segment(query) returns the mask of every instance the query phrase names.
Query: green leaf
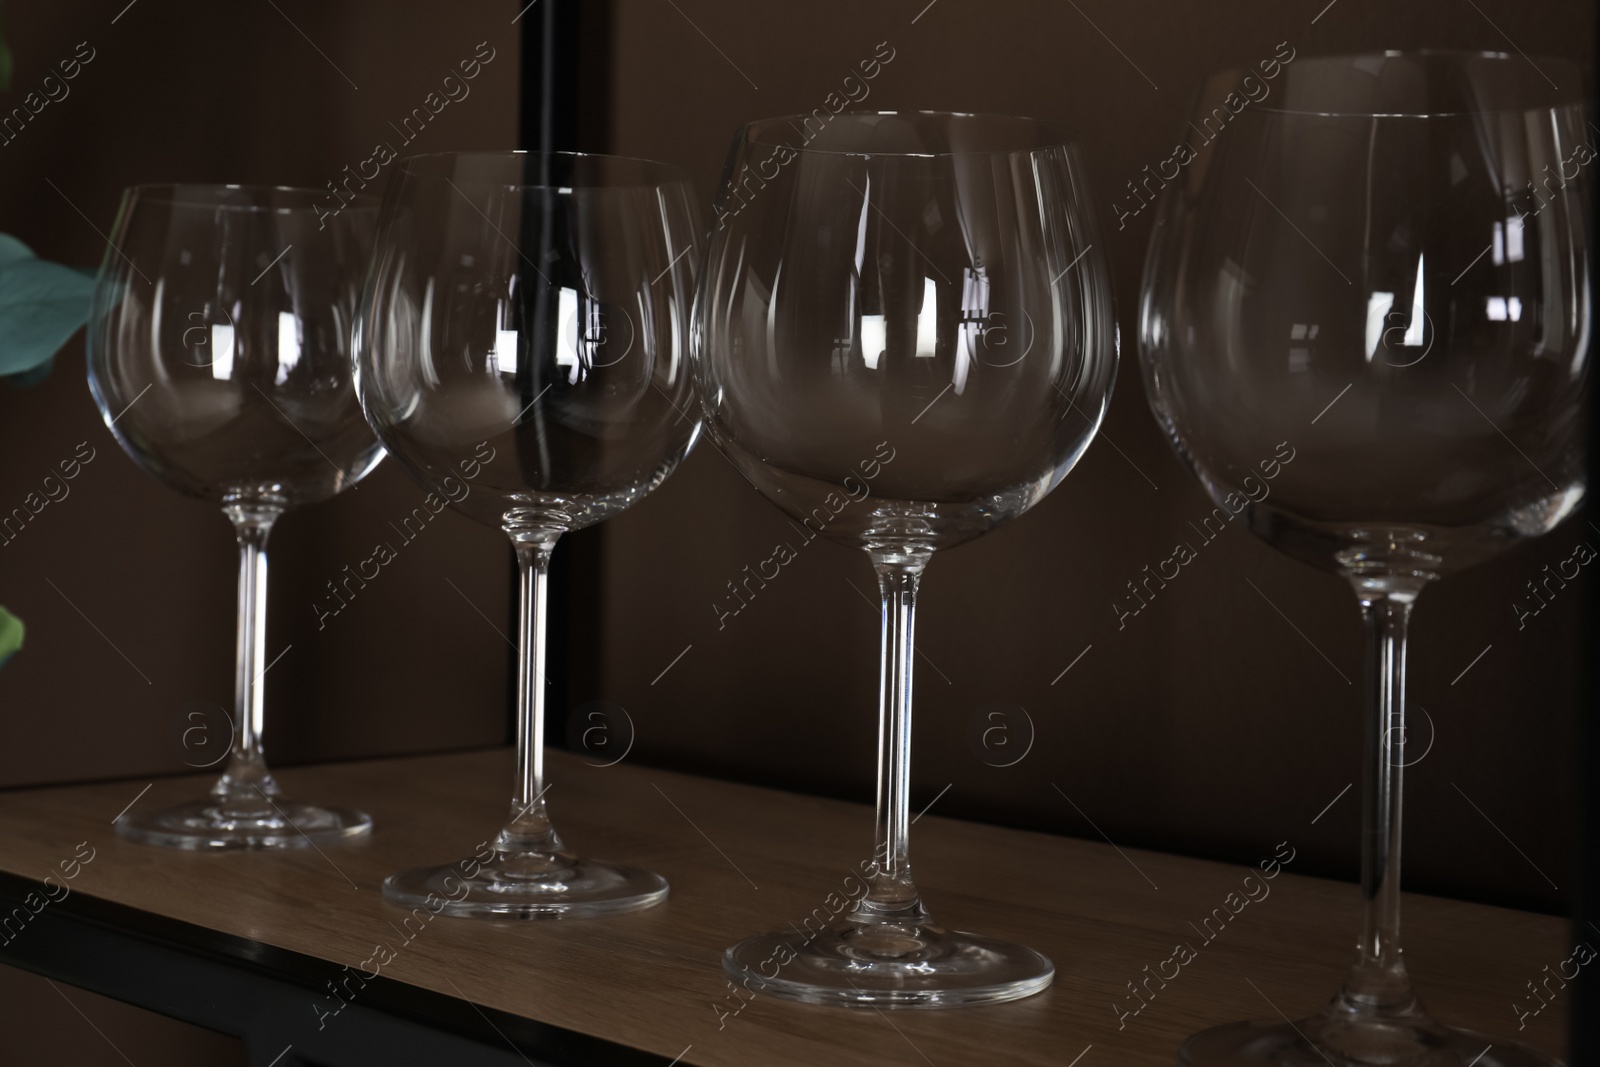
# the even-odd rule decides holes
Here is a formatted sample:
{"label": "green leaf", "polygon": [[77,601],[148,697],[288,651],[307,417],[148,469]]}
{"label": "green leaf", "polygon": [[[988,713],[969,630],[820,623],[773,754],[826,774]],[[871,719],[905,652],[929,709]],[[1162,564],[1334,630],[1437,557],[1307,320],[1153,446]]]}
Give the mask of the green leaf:
{"label": "green leaf", "polygon": [[46,362],[87,320],[94,283],[85,273],[37,258],[21,241],[0,233],[0,376],[20,374]]}
{"label": "green leaf", "polygon": [[11,88],[13,68],[13,55],[2,34],[0,34],[0,92]]}
{"label": "green leaf", "polygon": [[20,240],[7,234],[0,233],[0,267],[7,266],[17,261],[34,257],[32,250]]}
{"label": "green leaf", "polygon": [[29,388],[39,385],[47,380],[53,368],[54,356],[26,371],[21,372],[0,378],[0,383],[15,388]]}
{"label": "green leaf", "polygon": [[21,620],[7,611],[4,607],[0,607],[0,666],[4,665],[11,655],[22,648],[25,632],[25,626]]}

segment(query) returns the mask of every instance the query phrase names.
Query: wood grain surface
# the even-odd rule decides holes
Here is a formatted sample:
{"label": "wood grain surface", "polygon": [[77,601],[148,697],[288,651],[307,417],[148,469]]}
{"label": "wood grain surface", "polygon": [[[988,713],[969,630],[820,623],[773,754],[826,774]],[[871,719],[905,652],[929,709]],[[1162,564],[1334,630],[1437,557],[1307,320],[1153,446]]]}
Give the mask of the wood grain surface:
{"label": "wood grain surface", "polygon": [[[1293,861],[1273,880],[1244,882],[1251,869],[928,816],[916,823],[912,852],[919,884],[936,918],[948,926],[1018,939],[1052,957],[1058,974],[1051,990],[1015,1004],[936,1011],[879,1011],[814,1007],[733,994],[719,967],[723,948],[745,935],[803,921],[872,849],[869,808],[627,765],[594,768],[565,753],[550,754],[552,815],[570,846],[584,854],[645,865],[668,876],[673,894],[663,907],[613,920],[497,924],[438,917],[403,937],[404,911],[381,900],[379,884],[395,868],[462,857],[496,829],[505,812],[512,756],[493,751],[290,769],[278,776],[291,797],[361,807],[377,822],[372,840],[355,846],[265,854],[191,855],[123,843],[111,822],[135,797],[140,808],[190,799],[210,779],[138,780],[0,794],[0,869],[37,880],[60,869],[87,841],[95,853],[70,882],[72,890],[352,967],[370,958],[379,944],[395,950],[384,977],[699,1065],[933,1064],[1170,1065],[1184,1036],[1206,1026],[1246,1018],[1300,1017],[1317,1011],[1336,988],[1352,950],[1358,911],[1354,886],[1296,875]],[[1519,1030],[1514,1003],[1536,1007],[1525,985],[1570,956],[1566,925],[1556,918],[1413,895],[1406,901],[1408,959],[1428,1005],[1440,1019],[1562,1053],[1564,993]],[[1196,953],[1172,981],[1143,984],[1181,942]],[[1230,904],[1239,911],[1209,941],[1197,927]],[[1128,982],[1155,991],[1136,1015],[1136,1001]],[[1279,842],[1262,841],[1261,859],[1273,857]]]}

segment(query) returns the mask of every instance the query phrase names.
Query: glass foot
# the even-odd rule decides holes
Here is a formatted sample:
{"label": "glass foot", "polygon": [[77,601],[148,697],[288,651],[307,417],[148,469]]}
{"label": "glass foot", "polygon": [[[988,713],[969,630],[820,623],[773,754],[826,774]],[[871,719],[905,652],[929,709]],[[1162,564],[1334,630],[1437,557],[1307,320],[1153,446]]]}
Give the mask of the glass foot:
{"label": "glass foot", "polygon": [[373,823],[367,814],[347,809],[323,807],[275,798],[269,801],[226,801],[215,796],[169,809],[127,813],[115,823],[118,836],[137,843],[189,850],[258,850],[309,847],[350,840],[369,834]]}
{"label": "glass foot", "polygon": [[1032,995],[1049,987],[1055,971],[1049,960],[1031,949],[1000,940],[927,925],[872,924],[847,921],[815,931],[796,930],[757,935],[730,947],[724,954],[724,971],[748,991],[811,1003],[891,1007],[937,1007],[1010,1001]]}
{"label": "glass foot", "polygon": [[1249,1064],[1276,1067],[1475,1067],[1562,1067],[1562,1062],[1519,1044],[1433,1023],[1395,1025],[1336,1023],[1322,1016],[1297,1023],[1234,1023],[1198,1033],[1185,1042],[1178,1056],[1179,1067],[1244,1067]]}
{"label": "glass foot", "polygon": [[422,907],[432,914],[491,919],[564,919],[620,914],[645,909],[665,901],[669,891],[668,882],[659,875],[637,868],[581,859],[564,853],[518,853],[487,849],[478,855],[453,864],[409,869],[387,877],[383,884],[383,895],[389,902],[408,908]]}

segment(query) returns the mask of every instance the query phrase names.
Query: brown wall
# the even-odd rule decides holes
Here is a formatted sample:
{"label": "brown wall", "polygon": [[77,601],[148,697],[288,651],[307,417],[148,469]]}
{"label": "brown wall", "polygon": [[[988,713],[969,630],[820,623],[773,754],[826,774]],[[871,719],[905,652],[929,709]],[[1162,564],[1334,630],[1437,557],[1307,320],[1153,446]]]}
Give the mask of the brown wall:
{"label": "brown wall", "polygon": [[[19,236],[44,257],[95,267],[124,186],[151,181],[278,183],[319,187],[397,136],[390,127],[486,38],[497,51],[462,101],[448,105],[413,143],[411,151],[514,146],[519,66],[519,34],[498,6],[469,11],[420,2],[368,5],[220,5],[194,2],[136,4],[112,24],[120,4],[102,16],[45,3],[6,5],[5,30],[17,60],[10,105],[86,39],[95,52],[64,100],[47,106],[0,155],[0,230]],[[227,520],[207,505],[186,500],[137,470],[107,432],[85,386],[82,333],[60,355],[50,380],[33,390],[0,389],[0,506],[8,511],[82,441],[96,453],[62,502],[51,504],[0,552],[0,601],[28,623],[27,649],[0,672],[0,711],[8,728],[0,753],[0,784],[171,772],[202,758],[180,747],[190,702],[209,702],[232,710],[236,552]],[[267,675],[268,757],[283,762],[497,743],[505,737],[506,644],[461,595],[505,629],[510,555],[502,536],[449,512],[408,545],[389,528],[419,504],[423,493],[396,465],[386,462],[354,491],[284,518],[272,537],[268,657],[283,655]],[[319,630],[313,599],[328,600],[324,584],[369,555],[380,539],[396,543],[398,558]]]}
{"label": "brown wall", "polygon": [[[17,235],[47,259],[96,267],[124,186],[157,181],[280,183],[319,187],[396,135],[390,129],[485,39],[497,51],[464,100],[448,105],[415,141],[411,151],[514,147],[521,49],[514,5],[404,2],[251,4],[141,0],[112,22],[127,0],[91,7],[33,1],[4,4],[4,31],[16,60],[12,91],[0,100],[9,110],[83,40],[96,52],[62,101],[49,104],[0,154],[0,231]],[[236,556],[228,522],[210,507],[186,500],[138,471],[106,432],[85,384],[82,334],[61,353],[49,382],[29,391],[0,387],[0,508],[8,511],[83,440],[97,451],[62,502],[51,504],[0,552],[0,602],[28,623],[27,648],[0,671],[0,785],[176,772],[204,758],[181,747],[186,711],[199,701],[232,709]],[[508,647],[472,605],[507,630],[510,590],[509,550],[502,535],[449,512],[403,547],[388,526],[420,503],[423,491],[387,461],[354,491],[286,518],[272,536],[268,656],[288,650],[267,675],[267,750],[274,764],[500,743],[506,735]],[[0,966],[0,1063],[121,1064],[126,1062],[42,981]],[[137,1063],[242,1063],[237,1045],[68,988],[75,1004]],[[399,557],[319,632],[311,603],[344,566],[364,559],[382,539],[396,542]]]}
{"label": "brown wall", "polygon": [[[883,40],[896,50],[863,106],[1019,113],[1068,121],[1082,132],[1114,269],[1124,358],[1106,429],[1065,483],[1019,522],[932,562],[920,602],[915,784],[919,806],[950,784],[937,809],[1096,837],[1087,819],[1114,840],[1252,860],[1277,841],[1292,838],[1310,869],[1354,877],[1358,790],[1311,821],[1359,773],[1362,663],[1357,604],[1342,582],[1290,560],[1234,528],[1120,632],[1110,604],[1146,564],[1154,565],[1211,505],[1161,437],[1144,400],[1132,330],[1151,211],[1117,231],[1110,206],[1126,180],[1169,153],[1196,86],[1209,71],[1256,62],[1286,40],[1300,54],[1415,47],[1508,48],[1501,30],[1526,51],[1587,58],[1594,5],[1480,0],[1478,5],[1341,0],[1315,20],[1327,1],[1207,3],[914,0],[764,4],[709,0],[670,5],[622,1],[616,22],[613,150],[687,164],[710,197],[735,126],[754,117],[813,110]],[[711,448],[702,445],[666,488],[607,529],[605,695],[627,708],[639,728],[638,759],[679,761],[711,771],[870,798],[875,745],[877,624],[872,572],[861,554],[817,541],[719,632],[714,604],[743,567],[767,557],[788,526]],[[1592,532],[1570,523],[1545,539],[1426,592],[1416,613],[1411,695],[1438,731],[1408,778],[1408,886],[1557,907],[1568,882],[1578,609],[1572,594],[1517,631],[1511,603],[1522,583]],[[986,765],[969,745],[969,718],[989,700],[1026,708],[1038,735],[1026,759],[1006,769]],[[1419,713],[1410,753],[1425,749],[1430,729]],[[651,681],[688,644],[694,646],[658,684]],[[1489,644],[1494,646],[1458,685],[1451,682]],[[1518,856],[1485,814],[1535,863]]]}

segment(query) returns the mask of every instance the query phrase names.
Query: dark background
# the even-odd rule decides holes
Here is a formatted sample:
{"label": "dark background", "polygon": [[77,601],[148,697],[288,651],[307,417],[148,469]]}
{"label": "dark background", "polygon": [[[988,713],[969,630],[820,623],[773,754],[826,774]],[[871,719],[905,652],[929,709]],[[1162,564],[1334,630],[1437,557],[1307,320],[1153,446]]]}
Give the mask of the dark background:
{"label": "dark background", "polygon": [[[1595,33],[1592,4],[1503,0],[1130,2],[845,0],[618,0],[585,16],[610,27],[609,78],[589,91],[586,144],[686,165],[709,202],[734,127],[755,117],[811,110],[884,41],[894,49],[864,106],[1012,112],[1068,121],[1082,132],[1113,267],[1125,350],[1106,429],[1067,481],[1022,521],[932,562],[920,602],[914,803],[952,814],[1250,863],[1289,838],[1306,873],[1356,875],[1358,789],[1327,807],[1360,774],[1360,625],[1349,589],[1232,529],[1119,632],[1111,601],[1211,506],[1160,436],[1144,400],[1132,340],[1150,211],[1117,231],[1110,205],[1144,166],[1168,155],[1196,85],[1210,71],[1268,58],[1285,41],[1300,55],[1420,47],[1508,49],[1587,60]],[[72,5],[7,3],[3,28],[17,60],[7,110],[85,40],[97,56],[0,154],[0,227],[57,262],[96,265],[123,186],[169,180],[322,185],[356,162],[483,40],[497,51],[463,102],[449,104],[412,147],[419,152],[517,145],[522,0],[470,3],[144,0]],[[559,635],[567,676],[557,716],[595,698],[625,707],[638,733],[629,759],[868,800],[874,771],[878,617],[870,567],[861,555],[818,540],[720,631],[712,604],[787,531],[782,517],[704,443],[660,492],[571,548]],[[29,624],[27,648],[0,673],[0,786],[181,772],[180,732],[191,700],[231,707],[236,552],[225,519],[140,475],[106,432],[84,384],[81,335],[39,388],[0,390],[0,512],[8,511],[83,440],[98,451],[71,490],[0,551],[0,601]],[[387,462],[353,492],[285,519],[273,536],[268,691],[268,756],[277,764],[499,744],[506,738],[511,577],[503,535],[452,514],[442,517],[320,632],[310,602],[423,494]],[[1413,619],[1411,759],[1407,783],[1407,888],[1559,912],[1570,890],[1579,635],[1576,589],[1518,630],[1512,604],[1525,582],[1600,532],[1578,522],[1426,592]],[[0,996],[16,996],[0,1030],[0,1063],[38,1061],[16,1018],[35,1018],[56,1063],[122,1062],[45,984],[0,967]],[[138,1063],[224,1063],[236,1051],[74,990],[69,995]],[[1006,768],[970,740],[969,721],[990,701],[1007,704],[1020,761]]]}

